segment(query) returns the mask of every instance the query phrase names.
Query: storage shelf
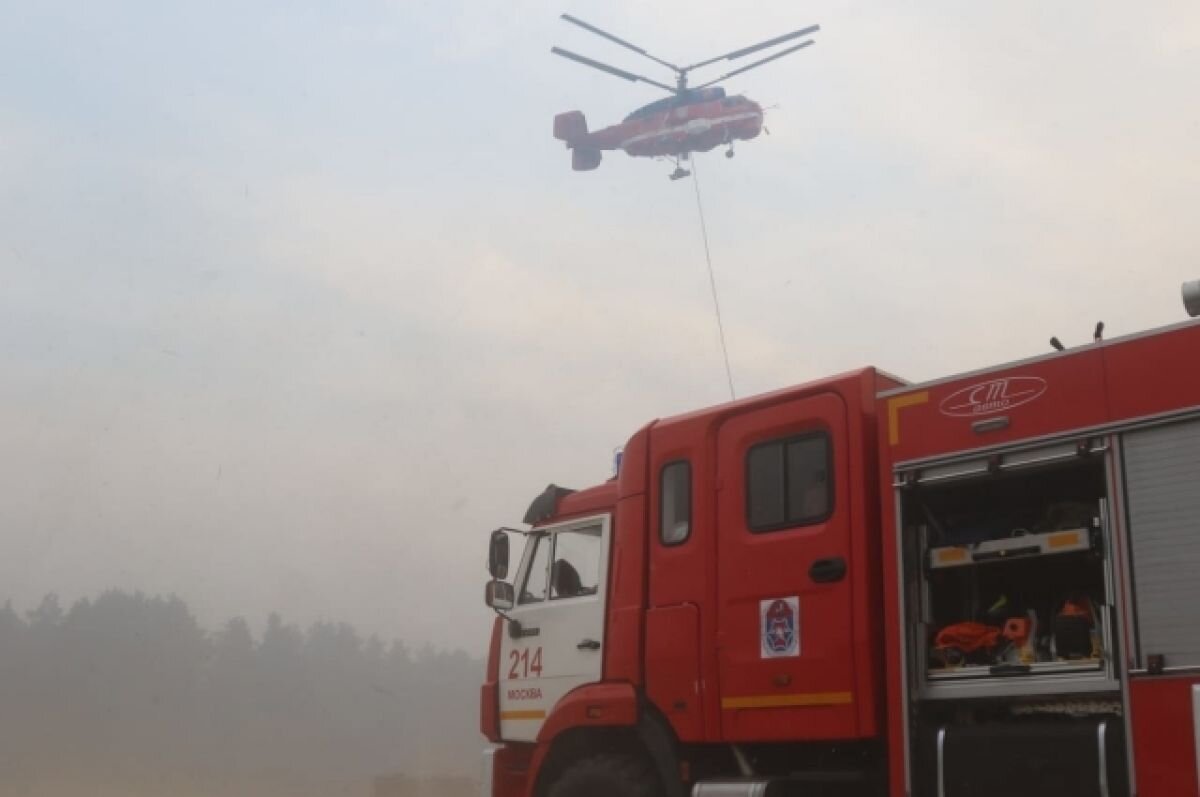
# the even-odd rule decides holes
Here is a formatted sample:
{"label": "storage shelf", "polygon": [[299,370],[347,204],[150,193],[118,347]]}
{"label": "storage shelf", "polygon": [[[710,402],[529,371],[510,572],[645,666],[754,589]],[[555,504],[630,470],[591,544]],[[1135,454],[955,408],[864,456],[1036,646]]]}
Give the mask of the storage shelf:
{"label": "storage shelf", "polygon": [[[1002,671],[986,665],[973,665],[950,668],[932,668],[927,671],[927,677],[930,682],[988,678],[1005,678],[1018,680],[1036,675],[1059,674],[1077,672],[1091,672],[1099,670],[1103,667],[1103,660],[1098,658],[1036,662],[1025,665],[1000,665]],[[1026,671],[1020,671],[1017,667],[1024,667]]]}
{"label": "storage shelf", "polygon": [[1026,534],[965,545],[942,546],[929,549],[929,568],[940,569],[986,564],[1035,557],[1090,551],[1093,547],[1091,529],[1079,528],[1035,534]]}
{"label": "storage shelf", "polygon": [[1028,675],[1004,677],[964,677],[943,679],[929,677],[919,685],[919,694],[925,699],[961,699],[988,698],[1104,692],[1116,692],[1119,688],[1119,683],[1106,667],[1100,665],[1084,670],[1076,669],[1052,671],[1036,671]]}

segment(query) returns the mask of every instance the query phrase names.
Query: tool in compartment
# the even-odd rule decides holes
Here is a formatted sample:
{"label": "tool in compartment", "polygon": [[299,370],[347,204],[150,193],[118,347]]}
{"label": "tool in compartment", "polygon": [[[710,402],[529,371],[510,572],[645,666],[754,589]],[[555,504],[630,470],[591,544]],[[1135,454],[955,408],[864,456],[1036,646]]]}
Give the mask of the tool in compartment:
{"label": "tool in compartment", "polygon": [[1064,601],[1054,618],[1054,632],[1053,637],[1055,656],[1061,659],[1078,659],[1099,657],[1100,653],[1095,610],[1091,601],[1087,596],[1076,595]]}
{"label": "tool in compartment", "polygon": [[932,654],[933,661],[940,664],[943,668],[952,668],[969,664],[987,664],[993,659],[1000,642],[1002,631],[1000,627],[974,622],[961,622],[946,626],[937,633],[934,643]]}

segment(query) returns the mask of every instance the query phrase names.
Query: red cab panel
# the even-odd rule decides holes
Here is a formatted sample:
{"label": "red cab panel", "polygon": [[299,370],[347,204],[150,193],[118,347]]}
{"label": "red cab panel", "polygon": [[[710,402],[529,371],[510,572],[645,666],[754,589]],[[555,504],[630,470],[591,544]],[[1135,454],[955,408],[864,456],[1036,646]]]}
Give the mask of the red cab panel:
{"label": "red cab panel", "polygon": [[554,706],[538,735],[538,743],[543,744],[553,740],[559,733],[576,728],[587,727],[629,726],[637,724],[638,712],[637,696],[632,685],[621,683],[599,683],[581,687],[567,694]]}
{"label": "red cab panel", "polygon": [[604,676],[606,680],[623,681],[640,684],[642,680],[643,662],[642,640],[645,609],[645,580],[642,576],[646,568],[645,495],[639,494],[624,498],[618,502],[613,532],[609,599],[605,633]]}
{"label": "red cab panel", "polygon": [[682,742],[703,741],[704,720],[700,686],[700,618],[697,606],[685,604],[647,611],[646,696],[669,721]]}
{"label": "red cab panel", "polygon": [[1196,698],[1194,692],[1200,684],[1200,677],[1172,677],[1157,676],[1132,679],[1130,692],[1134,751],[1139,797],[1176,797],[1199,794],[1196,728],[1198,719],[1194,715]]}
{"label": "red cab panel", "polygon": [[1200,405],[1200,369],[1196,366],[1200,358],[1200,323],[1190,321],[1187,326],[1167,334],[1154,334],[1114,342],[1103,349],[1107,375],[1107,390],[1113,418],[1136,418],[1161,414],[1185,407]]}
{"label": "red cab panel", "polygon": [[[851,477],[845,401],[836,392],[825,392],[740,413],[721,424],[718,436],[718,646],[722,732],[727,741],[747,741],[855,738],[860,734],[855,688],[856,653],[852,623],[852,580],[869,577],[866,569],[851,560],[851,521],[848,483]],[[773,481],[774,470],[782,468],[785,480]],[[777,523],[774,516],[780,506],[787,517]],[[798,469],[808,470],[808,476],[792,478]]]}

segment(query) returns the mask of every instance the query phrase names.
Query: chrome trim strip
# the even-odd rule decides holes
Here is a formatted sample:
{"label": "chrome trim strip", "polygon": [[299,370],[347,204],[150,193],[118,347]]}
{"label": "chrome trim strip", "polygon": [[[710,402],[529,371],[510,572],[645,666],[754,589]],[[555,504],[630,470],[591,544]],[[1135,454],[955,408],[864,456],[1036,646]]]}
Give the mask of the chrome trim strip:
{"label": "chrome trim strip", "polygon": [[1001,470],[1011,470],[1026,467],[1032,467],[1075,459],[1079,459],[1083,456],[1090,456],[1108,452],[1109,448],[1106,445],[1090,450],[1087,455],[1082,455],[1077,453],[1069,454],[1058,454],[1045,456],[1027,460],[1023,460],[1009,464],[1001,463]]}
{"label": "chrome trim strip", "polygon": [[[1010,450],[1005,449],[988,456],[928,464],[920,468],[908,468],[901,471],[898,464],[896,472],[904,472],[906,477],[916,474],[911,483],[924,485],[976,478],[993,473],[992,458],[1000,457],[994,469],[1003,472],[1013,472],[1050,464],[1079,460],[1083,456],[1076,450],[1055,452],[1028,459],[1004,459],[1020,453],[1033,452],[1060,446],[1036,446]],[[1110,451],[1110,445],[1106,443],[1090,450],[1086,456],[1100,455]],[[892,487],[902,487],[910,485],[908,479],[894,479]],[[952,470],[945,470],[959,464],[976,466]]]}
{"label": "chrome trim strip", "polygon": [[[1116,593],[1113,550],[1115,536],[1111,514],[1111,500],[1107,496],[1099,500],[1099,515],[1103,549],[1101,555],[1104,561],[1103,573],[1104,579],[1104,607],[1109,610],[1116,607]],[[1117,630],[1114,626],[1107,625],[1102,629],[1102,633],[1105,637],[1112,635],[1112,639],[1105,638],[1105,655],[1111,654]],[[1106,466],[1106,491],[1108,488],[1108,471],[1111,471],[1111,461]]]}
{"label": "chrome trim strip", "polygon": [[946,734],[946,727],[939,728],[937,739],[937,779],[938,797],[946,797],[945,778],[945,754],[944,750]]}
{"label": "chrome trim strip", "polygon": [[1147,676],[1158,677],[1174,675],[1189,675],[1200,674],[1200,665],[1184,665],[1172,667],[1164,667],[1161,673],[1152,674],[1147,668],[1133,668],[1128,671],[1130,676]]}
{"label": "chrome trim strip", "polygon": [[899,634],[900,646],[899,655],[901,682],[901,698],[903,765],[906,793],[912,795],[912,770],[909,703],[913,691],[909,682],[908,649],[908,634],[904,560],[904,547],[902,513],[902,492],[894,491],[894,531],[896,550],[897,574],[897,607],[899,616],[892,619],[899,623]]}
{"label": "chrome trim strip", "polygon": [[1110,797],[1108,778],[1108,765],[1106,745],[1106,741],[1107,721],[1101,721],[1097,727],[1098,760],[1099,764],[1099,785],[1100,797]]}
{"label": "chrome trim strip", "polygon": [[[926,485],[977,478],[987,475],[989,472],[986,467],[976,469],[960,471],[949,473],[932,475],[918,478],[914,483],[922,485]],[[902,482],[892,486],[904,486]]]}
{"label": "chrome trim strip", "polygon": [[1010,698],[1014,696],[1028,697],[1032,696],[1095,693],[1115,693],[1122,687],[1119,681],[1106,675],[1103,670],[1098,668],[1093,673],[1025,675],[1018,678],[1001,678],[982,676],[978,678],[926,683],[919,688],[919,697],[923,700],[956,700],[978,698]]}
{"label": "chrome trim strip", "polygon": [[710,781],[695,783],[691,792],[691,797],[765,797],[770,785],[770,781],[741,782],[736,781]]}
{"label": "chrome trim strip", "polygon": [[977,434],[983,434],[995,431],[1001,431],[1008,428],[1011,424],[1009,416],[1000,416],[983,420],[973,422],[971,426],[973,432]]}
{"label": "chrome trim strip", "polygon": [[1057,358],[1065,358],[1101,348],[1105,348],[1140,339],[1165,334],[1192,326],[1200,325],[1200,319],[1188,319],[1180,322],[1095,343],[1085,344],[1060,352],[1053,351],[1043,354],[951,375],[924,382],[913,383],[901,388],[895,388],[877,393],[877,398],[884,398],[905,393],[914,390],[920,390],[967,378],[985,375],[1014,368],[1026,366]]}
{"label": "chrome trim strip", "polygon": [[1129,592],[1132,581],[1129,556],[1130,546],[1127,532],[1126,487],[1124,477],[1124,459],[1122,437],[1118,432],[1108,436],[1110,452],[1106,464],[1106,477],[1109,494],[1107,512],[1107,547],[1105,553],[1114,582],[1114,611],[1109,613],[1111,633],[1125,662],[1118,661],[1115,656],[1109,656],[1109,666],[1119,679],[1124,733],[1124,750],[1128,783],[1132,785],[1138,782],[1132,741],[1134,737],[1132,702],[1130,692],[1130,666],[1135,663],[1133,607]]}

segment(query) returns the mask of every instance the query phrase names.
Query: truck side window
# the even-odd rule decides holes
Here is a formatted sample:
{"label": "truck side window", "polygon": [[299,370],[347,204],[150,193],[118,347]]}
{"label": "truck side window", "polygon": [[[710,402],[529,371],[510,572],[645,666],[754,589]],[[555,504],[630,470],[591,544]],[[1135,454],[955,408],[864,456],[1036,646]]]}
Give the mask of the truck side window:
{"label": "truck side window", "polygon": [[518,602],[524,604],[539,602],[546,600],[548,562],[550,546],[550,537],[543,535],[533,539],[532,543],[535,547]]}
{"label": "truck side window", "polygon": [[822,432],[769,441],[753,446],[746,455],[746,510],[748,527],[753,532],[770,531],[820,522],[830,515],[832,503],[832,486],[829,476],[831,466],[828,434]]}
{"label": "truck side window", "polygon": [[555,535],[554,562],[551,571],[550,598],[554,600],[597,594],[598,588],[601,546],[601,527],[596,526],[560,532]]}
{"label": "truck side window", "polygon": [[666,464],[661,470],[660,493],[660,541],[665,545],[679,545],[686,541],[690,534],[691,498],[691,471],[689,461],[683,460]]}

